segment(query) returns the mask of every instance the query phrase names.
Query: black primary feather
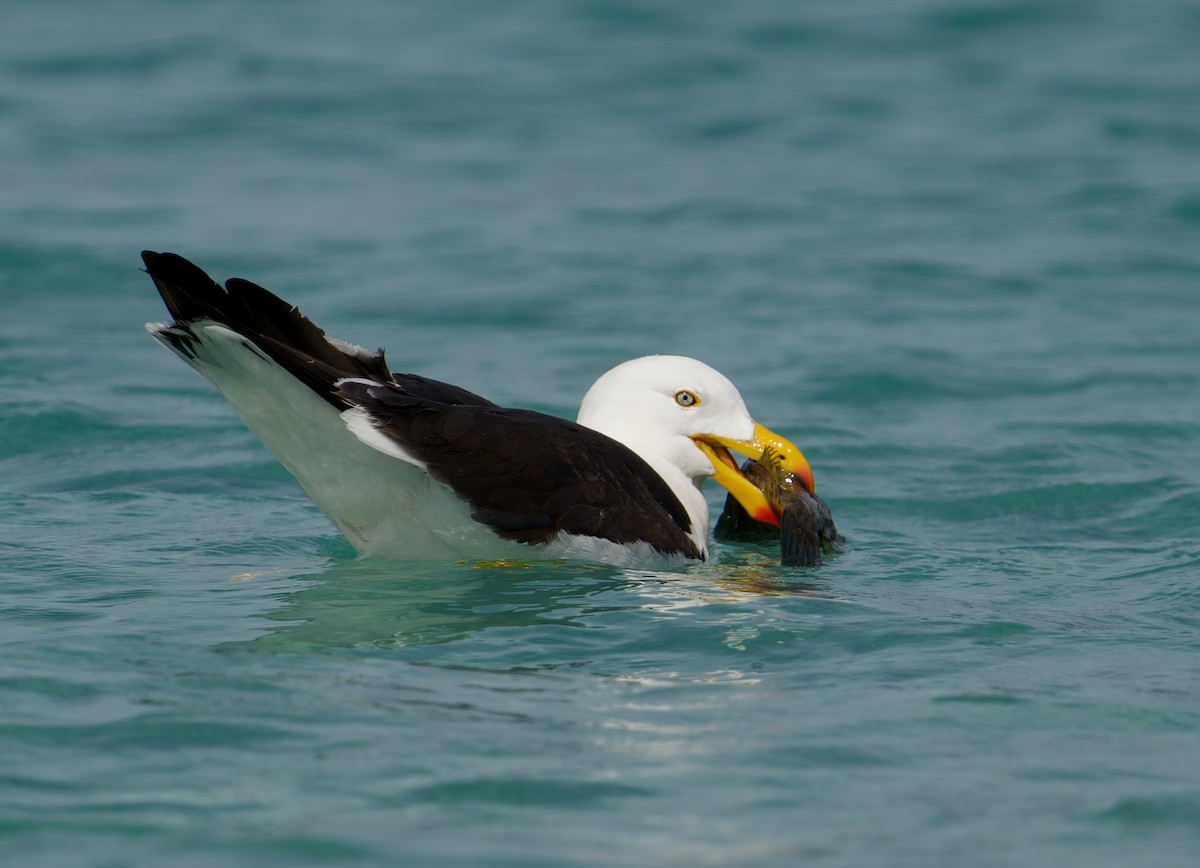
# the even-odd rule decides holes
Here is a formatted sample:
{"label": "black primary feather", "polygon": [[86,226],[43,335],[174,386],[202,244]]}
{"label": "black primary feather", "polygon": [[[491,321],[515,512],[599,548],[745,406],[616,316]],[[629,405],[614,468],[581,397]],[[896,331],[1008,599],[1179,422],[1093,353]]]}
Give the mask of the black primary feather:
{"label": "black primary feather", "polygon": [[296,308],[261,286],[235,277],[222,288],[197,266],[177,254],[142,251],[142,260],[177,327],[163,335],[185,351],[194,338],[187,325],[202,320],[215,321],[240,335],[339,410],[349,407],[337,394],[336,382],[349,377],[390,383],[412,395],[447,404],[467,404],[495,406],[492,402],[460,387],[418,375],[388,371],[383,349],[372,352],[331,341],[324,332]]}

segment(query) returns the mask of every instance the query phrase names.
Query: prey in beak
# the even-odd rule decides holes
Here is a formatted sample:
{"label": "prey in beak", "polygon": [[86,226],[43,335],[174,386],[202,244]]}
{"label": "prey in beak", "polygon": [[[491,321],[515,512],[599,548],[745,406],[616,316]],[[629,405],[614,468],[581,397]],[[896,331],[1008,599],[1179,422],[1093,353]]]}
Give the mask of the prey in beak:
{"label": "prey in beak", "polygon": [[714,469],[713,478],[737,500],[751,517],[760,522],[780,526],[783,507],[771,485],[761,488],[750,481],[740,469],[730,453],[731,449],[757,462],[766,454],[781,471],[792,474],[810,494],[814,493],[814,481],[812,471],[802,453],[793,443],[755,422],[753,437],[748,440],[737,440],[709,435],[698,435],[691,439],[710,461]]}

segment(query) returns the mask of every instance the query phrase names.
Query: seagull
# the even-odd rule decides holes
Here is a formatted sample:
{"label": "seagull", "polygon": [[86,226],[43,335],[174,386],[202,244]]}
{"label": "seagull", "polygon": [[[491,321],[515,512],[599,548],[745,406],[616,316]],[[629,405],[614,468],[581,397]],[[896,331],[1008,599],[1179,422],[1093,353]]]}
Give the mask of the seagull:
{"label": "seagull", "polygon": [[252,282],[234,277],[221,286],[198,267],[178,254],[143,251],[142,259],[173,321],[146,324],[151,335],[216,387],[246,424],[360,554],[384,558],[465,561],[574,559],[635,568],[656,568],[708,559],[709,513],[701,485],[710,477],[729,491],[754,519],[779,525],[781,508],[742,473],[730,450],[756,460],[766,456],[812,491],[813,473],[798,447],[753,420],[733,383],[705,363],[677,355],[652,355],[623,362],[600,377],[585,394],[575,422],[525,409],[504,408],[464,388],[415,374],[389,371],[383,353],[331,338],[287,302]]}

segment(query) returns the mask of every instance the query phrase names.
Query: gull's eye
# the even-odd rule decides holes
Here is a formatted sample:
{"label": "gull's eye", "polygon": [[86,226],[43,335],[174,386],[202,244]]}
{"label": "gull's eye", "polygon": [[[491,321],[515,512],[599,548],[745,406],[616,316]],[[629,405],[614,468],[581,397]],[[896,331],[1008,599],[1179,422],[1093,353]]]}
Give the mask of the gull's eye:
{"label": "gull's eye", "polygon": [[699,404],[700,400],[694,392],[687,390],[680,390],[674,394],[674,399],[679,406],[686,407],[694,406]]}

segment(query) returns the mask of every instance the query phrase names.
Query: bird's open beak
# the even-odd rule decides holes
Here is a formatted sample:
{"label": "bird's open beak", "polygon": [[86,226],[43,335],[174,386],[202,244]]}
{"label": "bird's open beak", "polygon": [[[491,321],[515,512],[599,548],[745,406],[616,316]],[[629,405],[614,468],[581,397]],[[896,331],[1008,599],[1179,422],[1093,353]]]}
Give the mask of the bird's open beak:
{"label": "bird's open beak", "polygon": [[761,522],[780,525],[781,508],[767,498],[764,492],[746,478],[731,455],[730,449],[757,461],[768,451],[773,455],[780,469],[794,475],[810,493],[814,493],[814,481],[812,471],[802,453],[793,443],[755,422],[754,434],[750,440],[737,440],[709,435],[701,435],[691,438],[714,466],[713,478],[731,493],[753,518]]}

